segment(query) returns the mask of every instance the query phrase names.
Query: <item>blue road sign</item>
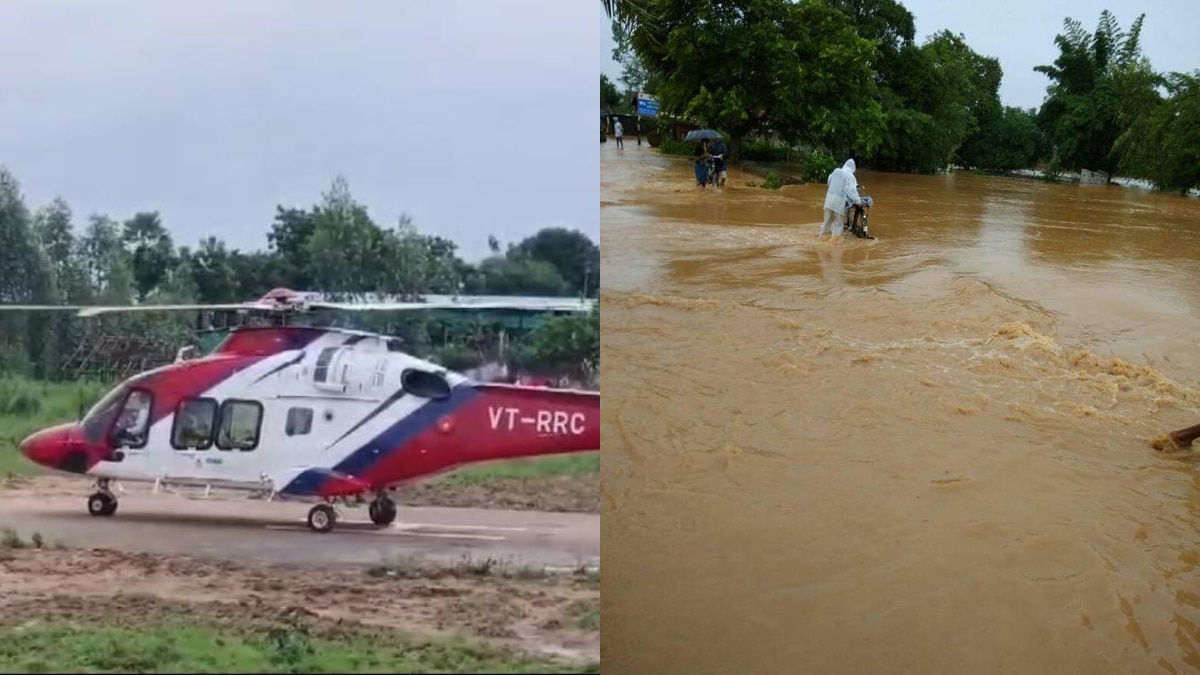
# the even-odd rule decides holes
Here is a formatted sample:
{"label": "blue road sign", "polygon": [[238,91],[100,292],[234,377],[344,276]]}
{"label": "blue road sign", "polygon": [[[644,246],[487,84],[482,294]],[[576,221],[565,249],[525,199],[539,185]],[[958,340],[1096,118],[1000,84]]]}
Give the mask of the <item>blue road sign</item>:
{"label": "blue road sign", "polygon": [[656,116],[658,111],[658,104],[657,100],[651,97],[639,96],[638,101],[638,116]]}

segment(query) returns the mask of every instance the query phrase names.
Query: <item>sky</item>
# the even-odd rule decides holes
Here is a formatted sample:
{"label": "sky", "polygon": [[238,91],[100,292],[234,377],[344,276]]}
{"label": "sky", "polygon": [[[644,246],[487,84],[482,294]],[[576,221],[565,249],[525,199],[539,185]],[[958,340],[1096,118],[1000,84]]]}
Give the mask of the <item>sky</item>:
{"label": "sky", "polygon": [[31,210],[60,195],[72,207],[78,231],[92,212],[123,220],[138,211],[158,210],[177,244],[192,245],[211,234],[242,250],[264,249],[277,204],[304,208],[318,202],[337,174],[345,175],[352,193],[382,226],[392,226],[406,212],[420,231],[453,239],[469,261],[486,256],[488,235],[515,242],[546,226],[579,229],[599,243],[599,174],[594,133],[598,93],[591,59],[599,42],[592,3],[557,0],[482,2],[475,0],[207,0],[200,2],[149,0],[3,0],[0,9],[0,163],[18,178]]}
{"label": "sky", "polygon": [[[1058,53],[1053,39],[1062,29],[1064,19],[1070,17],[1081,21],[1085,30],[1094,31],[1102,11],[1107,8],[1113,13],[1122,29],[1127,30],[1140,13],[1145,13],[1141,37],[1142,51],[1156,70],[1190,72],[1200,67],[1200,41],[1197,37],[1197,28],[1200,24],[1200,0],[1144,0],[1137,2],[1092,2],[1082,0],[899,0],[914,16],[918,44],[942,29],[965,35],[968,45],[977,53],[998,58],[1004,72],[999,95],[1006,105],[1038,108],[1043,101],[1049,80],[1032,69],[1037,65],[1052,64]],[[592,15],[600,17],[601,31],[600,63],[602,72],[615,80],[620,77],[620,68],[611,58],[613,43],[610,23],[597,3]]]}

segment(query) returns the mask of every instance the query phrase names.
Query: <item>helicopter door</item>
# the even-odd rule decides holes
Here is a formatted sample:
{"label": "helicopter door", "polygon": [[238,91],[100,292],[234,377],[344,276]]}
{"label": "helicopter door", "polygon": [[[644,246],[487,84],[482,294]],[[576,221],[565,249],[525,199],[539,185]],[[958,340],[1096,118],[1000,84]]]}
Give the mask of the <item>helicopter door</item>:
{"label": "helicopter door", "polygon": [[261,401],[244,399],[227,399],[222,401],[216,413],[212,456],[207,460],[209,477],[238,482],[253,482],[259,480],[263,462],[261,442],[264,413],[264,407]]}
{"label": "helicopter door", "polygon": [[212,474],[211,463],[213,440],[217,419],[218,403],[215,399],[207,397],[195,397],[182,399],[175,410],[170,430],[170,449],[173,459],[169,473],[172,477],[207,478]]}
{"label": "helicopter door", "polygon": [[118,471],[139,476],[190,475],[195,472],[187,458],[178,456],[166,447],[163,428],[151,425],[154,398],[153,393],[145,389],[133,388],[129,392],[122,404],[119,412],[109,429],[107,439],[110,450],[110,460],[118,463]]}

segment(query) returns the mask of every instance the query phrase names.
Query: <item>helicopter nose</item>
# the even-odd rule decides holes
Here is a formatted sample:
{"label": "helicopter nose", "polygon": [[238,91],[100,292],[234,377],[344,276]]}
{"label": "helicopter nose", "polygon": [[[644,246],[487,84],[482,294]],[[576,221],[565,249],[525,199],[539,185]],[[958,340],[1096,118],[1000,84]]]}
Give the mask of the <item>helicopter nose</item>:
{"label": "helicopter nose", "polygon": [[35,463],[43,466],[47,465],[48,446],[45,431],[39,431],[25,438],[19,445],[19,452],[29,460]]}
{"label": "helicopter nose", "polygon": [[55,467],[59,464],[65,449],[70,424],[46,429],[33,433],[22,441],[18,448],[21,454],[31,461],[42,466]]}

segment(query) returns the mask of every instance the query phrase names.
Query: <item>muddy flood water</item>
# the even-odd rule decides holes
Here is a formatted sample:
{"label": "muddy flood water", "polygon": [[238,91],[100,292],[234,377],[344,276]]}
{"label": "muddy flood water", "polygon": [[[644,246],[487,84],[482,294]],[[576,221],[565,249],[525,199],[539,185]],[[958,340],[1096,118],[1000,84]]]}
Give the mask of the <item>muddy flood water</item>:
{"label": "muddy flood water", "polygon": [[1200,200],[1119,187],[1066,185],[965,174],[915,176],[859,172],[859,181],[874,199],[871,242],[850,238],[836,245],[817,240],[824,184],[769,191],[744,185],[757,177],[733,171],[723,192],[695,188],[690,163],[628,142],[624,151],[601,145],[603,427],[602,492],[604,664],[609,673],[1200,673],[1200,458],[1155,452],[1152,437],[1200,421]]}

